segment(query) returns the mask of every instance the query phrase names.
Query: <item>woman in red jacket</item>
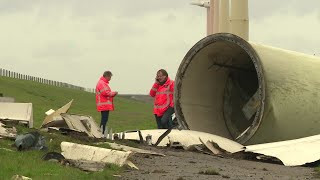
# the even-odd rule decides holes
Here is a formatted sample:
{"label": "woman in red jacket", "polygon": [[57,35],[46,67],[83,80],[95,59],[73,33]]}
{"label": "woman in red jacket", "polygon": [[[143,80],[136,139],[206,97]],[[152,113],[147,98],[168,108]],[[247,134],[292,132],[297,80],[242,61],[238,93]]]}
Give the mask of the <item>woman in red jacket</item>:
{"label": "woman in red jacket", "polygon": [[169,78],[168,75],[167,71],[163,69],[160,69],[157,73],[155,80],[155,82],[152,87],[150,91],[150,96],[154,97],[154,107],[153,111],[156,119],[158,129],[165,129],[172,128],[172,122],[171,117],[174,112],[173,94],[174,90],[174,81]]}
{"label": "woman in red jacket", "polygon": [[117,92],[113,92],[109,86],[109,81],[111,80],[112,74],[110,71],[105,71],[103,75],[99,80],[96,86],[96,103],[97,111],[100,112],[101,112],[101,118],[100,129],[102,125],[102,134],[104,135],[106,127],[107,121],[108,123],[109,111],[114,111],[113,97],[117,95],[119,93]]}

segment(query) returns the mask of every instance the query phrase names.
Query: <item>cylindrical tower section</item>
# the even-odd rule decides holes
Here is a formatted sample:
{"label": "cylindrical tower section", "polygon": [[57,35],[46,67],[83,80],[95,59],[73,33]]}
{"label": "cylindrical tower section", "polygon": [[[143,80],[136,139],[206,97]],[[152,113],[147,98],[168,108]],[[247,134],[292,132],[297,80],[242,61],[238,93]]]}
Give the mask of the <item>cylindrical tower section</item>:
{"label": "cylindrical tower section", "polygon": [[213,34],[212,33],[212,27],[213,29],[212,20],[210,14],[210,8],[206,8],[207,10],[207,28],[206,26],[207,30],[207,35]]}
{"label": "cylindrical tower section", "polygon": [[230,30],[229,32],[238,36],[248,41],[249,39],[249,35],[248,8],[248,0],[231,0],[231,4],[230,21]]}
{"label": "cylindrical tower section", "polygon": [[303,54],[248,42],[235,35],[226,33],[219,33],[208,36],[197,43],[188,51],[180,65],[175,80],[175,92],[174,96],[176,116],[185,129],[189,129],[211,133],[235,140],[243,144],[254,144],[299,138],[320,133],[320,113],[319,109],[320,105],[320,58]]}
{"label": "cylindrical tower section", "polygon": [[220,0],[220,4],[219,21],[219,32],[221,32],[225,33],[229,32],[229,23],[230,25],[229,20],[229,0]]}
{"label": "cylindrical tower section", "polygon": [[[210,11],[213,11],[210,14],[212,15],[211,19],[213,20],[212,26],[213,24],[212,30],[212,34],[220,32],[219,31],[219,8],[220,10],[219,6],[219,2],[220,0],[211,0],[211,1],[210,4]],[[212,1],[214,2],[212,3],[211,3]]]}

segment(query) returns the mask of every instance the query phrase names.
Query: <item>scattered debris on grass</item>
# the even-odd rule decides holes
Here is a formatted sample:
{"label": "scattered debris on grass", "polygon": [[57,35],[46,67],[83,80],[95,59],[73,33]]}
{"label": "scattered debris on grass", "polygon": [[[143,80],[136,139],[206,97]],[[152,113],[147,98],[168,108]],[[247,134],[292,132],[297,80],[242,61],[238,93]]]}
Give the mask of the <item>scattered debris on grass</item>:
{"label": "scattered debris on grass", "polygon": [[44,137],[38,132],[37,131],[33,131],[33,132],[26,133],[21,135],[17,135],[16,139],[15,140],[15,145],[16,147],[19,151],[31,149],[38,150],[46,150],[47,148]]}
{"label": "scattered debris on grass", "polygon": [[1,102],[0,105],[0,110],[1,108],[0,115],[0,119],[4,124],[11,123],[21,123],[26,125],[30,128],[33,128],[33,110],[32,103],[19,103],[5,102]]}
{"label": "scattered debris on grass", "polygon": [[[98,170],[98,172],[102,168],[102,164],[108,164],[106,163],[115,164],[119,166],[127,165],[132,168],[138,169],[132,162],[128,160],[129,154],[130,156],[132,152],[126,152],[108,149],[91,146],[67,142],[62,142],[61,145],[62,154],[67,160],[72,162],[78,167],[84,169],[82,168],[87,168],[87,170]],[[96,168],[92,167],[96,165]]]}
{"label": "scattered debris on grass", "polygon": [[63,155],[57,152],[49,152],[45,154],[42,156],[42,159],[48,161],[52,161],[63,162],[65,159]]}
{"label": "scattered debris on grass", "polygon": [[0,148],[0,150],[6,150],[4,151],[15,152],[13,150],[5,148]]}
{"label": "scattered debris on grass", "polygon": [[15,127],[10,128],[6,128],[6,124],[5,126],[4,124],[0,122],[0,137],[12,139],[15,139],[16,137],[17,131]]}
{"label": "scattered debris on grass", "polygon": [[33,180],[30,178],[25,176],[19,175],[15,175],[10,179],[13,180]]}
{"label": "scattered debris on grass", "polygon": [[165,156],[164,154],[155,152],[153,151],[141,149],[128,146],[122,145],[115,143],[104,142],[100,142],[96,144],[102,144],[104,143],[110,145],[111,148],[114,149],[122,151],[138,153],[145,154],[156,155],[161,156]]}
{"label": "scattered debris on grass", "polygon": [[102,138],[102,134],[101,131],[96,122],[91,116],[85,115],[69,114],[67,113],[73,101],[72,99],[71,101],[55,111],[51,109],[45,113],[47,114],[40,128],[47,129],[47,131],[53,130],[60,131],[66,133],[76,132],[85,134],[89,137],[94,138]]}

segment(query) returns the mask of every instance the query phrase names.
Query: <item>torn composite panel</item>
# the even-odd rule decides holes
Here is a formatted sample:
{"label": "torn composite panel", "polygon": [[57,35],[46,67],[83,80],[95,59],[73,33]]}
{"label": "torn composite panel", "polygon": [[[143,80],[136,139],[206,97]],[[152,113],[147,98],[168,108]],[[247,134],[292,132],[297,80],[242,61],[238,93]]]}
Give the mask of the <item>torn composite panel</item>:
{"label": "torn composite panel", "polygon": [[[181,130],[173,129],[167,136],[163,138],[161,142],[157,145],[160,146],[165,146],[173,142],[178,142],[183,146],[187,148],[193,145],[203,144],[200,140],[200,137],[203,142],[211,141],[217,143],[221,149],[223,149],[228,152],[233,153],[241,151],[243,151],[243,146],[235,141],[215,135],[203,132],[194,131],[188,130]],[[145,137],[149,134],[152,136],[152,144],[155,144],[160,136],[167,130],[165,129],[156,129],[154,130],[141,130],[142,136]],[[135,132],[125,133],[125,139],[130,139],[139,140],[139,135]]]}
{"label": "torn composite panel", "polygon": [[0,104],[0,120],[8,121],[12,120],[14,121],[18,121],[23,123],[28,124],[29,128],[33,128],[33,112],[32,103],[15,103],[7,102],[3,102],[1,103]]}
{"label": "torn composite panel", "polygon": [[[45,118],[41,126],[41,128],[46,127],[54,126],[53,127],[57,124],[54,123],[60,124],[62,119],[60,115],[62,113],[67,113],[73,101],[72,99],[71,101],[66,104],[60,108],[49,115],[45,117]],[[59,120],[61,121],[58,121]]]}
{"label": "torn composite panel", "polygon": [[103,148],[86,145],[79,144],[67,142],[62,142],[61,145],[62,155],[67,159],[77,161],[86,161],[102,163],[108,163],[115,164],[121,166],[122,166],[129,163],[131,163],[127,160],[131,152],[127,152],[114,150]]}
{"label": "torn composite panel", "polygon": [[5,128],[5,125],[0,122],[0,138],[4,137],[14,139],[16,138],[16,134],[17,132],[15,128],[14,127],[12,128]]}
{"label": "torn composite panel", "polygon": [[141,149],[128,146],[122,145],[115,143],[111,143],[105,142],[105,143],[110,145],[110,147],[114,149],[121,150],[128,152],[130,151],[135,153],[146,154],[161,156],[165,156],[164,154],[155,152],[153,151]]}
{"label": "torn composite panel", "polygon": [[45,113],[48,114],[44,120],[41,126],[43,128],[47,127],[60,129],[61,128],[66,128],[71,130],[80,132],[84,132],[90,137],[100,138],[103,136],[102,135],[99,128],[96,123],[92,117],[83,115],[67,114],[68,111],[72,104],[73,100],[72,100],[57,110],[55,111],[51,109]]}
{"label": "torn composite panel", "polygon": [[282,161],[285,166],[294,166],[305,165],[303,164],[314,162],[320,159],[319,146],[320,148],[320,135],[316,135],[308,137],[292,140],[283,141],[271,143],[253,145],[245,146],[245,152],[251,152],[268,156],[271,156],[277,158]]}
{"label": "torn composite panel", "polygon": [[65,121],[69,129],[80,132],[84,132],[90,137],[101,138],[102,136],[102,134],[94,119],[90,116],[81,115],[69,114],[63,113],[65,114],[60,114],[61,116]]}

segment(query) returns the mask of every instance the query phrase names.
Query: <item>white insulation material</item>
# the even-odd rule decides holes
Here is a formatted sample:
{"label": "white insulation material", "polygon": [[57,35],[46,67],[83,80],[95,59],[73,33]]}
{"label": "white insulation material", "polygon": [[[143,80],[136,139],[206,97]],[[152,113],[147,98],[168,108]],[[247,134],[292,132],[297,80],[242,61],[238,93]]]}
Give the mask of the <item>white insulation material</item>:
{"label": "white insulation material", "polygon": [[[220,146],[219,147],[231,153],[233,153],[238,152],[243,150],[243,146],[240,144],[236,142],[226,138],[211,134],[203,132],[194,131],[188,130],[179,130],[173,129],[159,144],[158,146],[165,146],[171,142],[180,142],[182,146],[188,147],[192,145],[202,144],[201,140],[200,142],[200,137],[203,142],[211,141],[216,143]],[[155,144],[160,136],[167,130],[163,129],[156,129],[154,130],[141,130],[141,133],[144,138],[149,134],[152,136],[152,144]],[[139,140],[139,136],[137,132],[131,132],[125,134],[125,139],[132,139]]]}
{"label": "white insulation material", "polygon": [[83,160],[97,162],[101,162],[115,164],[122,166],[127,163],[127,159],[131,153],[132,152],[127,152],[108,149],[91,146],[73,143],[67,142],[62,142],[61,145],[62,154],[66,159],[77,160]]}
{"label": "white insulation material", "polygon": [[308,163],[314,162],[320,159],[319,146],[320,148],[320,135],[317,135],[293,140],[282,141],[271,143],[252,145],[245,147],[245,152],[251,152],[265,155],[275,157],[282,161],[285,166],[297,166],[302,165]]}

